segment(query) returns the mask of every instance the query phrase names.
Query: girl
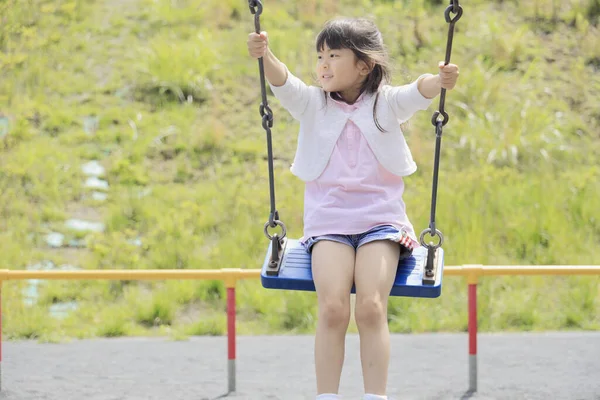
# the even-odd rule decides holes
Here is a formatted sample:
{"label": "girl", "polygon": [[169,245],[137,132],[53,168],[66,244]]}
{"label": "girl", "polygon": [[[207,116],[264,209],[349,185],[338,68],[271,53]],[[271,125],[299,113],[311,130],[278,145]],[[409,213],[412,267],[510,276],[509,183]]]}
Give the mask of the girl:
{"label": "girl", "polygon": [[315,341],[315,362],[318,400],[338,399],[338,391],[345,350],[345,339],[350,317],[350,293],[353,282],[356,288],[355,316],[360,338],[360,350],[366,400],[387,399],[386,392],[389,358],[389,332],[387,318],[387,303],[400,257],[410,255],[419,242],[406,214],[403,199],[404,177],[416,171],[416,165],[399,126],[419,110],[425,110],[442,88],[453,89],[459,74],[457,65],[440,63],[438,75],[424,74],[409,85],[391,87],[387,56],[381,34],[371,21],[360,19],[335,19],[327,23],[316,39],[316,73],[320,87],[307,85],[294,75],[270,51],[267,32],[249,34],[247,45],[252,58],[263,57],[265,76],[274,94],[286,110],[301,123],[298,144],[291,171],[305,182],[304,234],[301,241],[311,255],[313,276],[319,307]]}

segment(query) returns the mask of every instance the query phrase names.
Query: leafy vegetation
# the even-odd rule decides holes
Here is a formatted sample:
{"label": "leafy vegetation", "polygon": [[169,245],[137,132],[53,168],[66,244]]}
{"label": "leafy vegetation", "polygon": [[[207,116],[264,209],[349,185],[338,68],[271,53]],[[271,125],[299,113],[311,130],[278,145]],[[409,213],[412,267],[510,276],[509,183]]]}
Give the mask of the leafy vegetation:
{"label": "leafy vegetation", "polygon": [[[246,55],[246,35],[255,28],[246,2],[229,0],[103,0],[0,0],[0,115],[7,124],[0,132],[0,251],[4,268],[19,269],[44,261],[86,269],[207,268],[260,268],[268,244],[262,232],[269,208],[265,142],[258,109],[260,98],[257,63]],[[600,73],[600,4],[598,0],[536,1],[526,2],[473,0],[466,3],[454,40],[452,60],[462,68],[458,86],[446,98],[450,121],[444,129],[437,221],[445,236],[446,264],[600,264],[597,250],[600,243]],[[3,284],[4,333],[9,337],[52,341],[67,337],[139,335],[220,335],[226,331],[225,290],[222,282],[169,281],[163,282],[52,281],[38,283],[39,298],[33,306],[24,302],[27,281]],[[396,66],[394,82],[402,85],[424,72],[434,72],[445,51],[447,28],[443,14],[447,1],[326,0],[266,2],[261,27],[269,32],[272,49],[293,72],[309,83],[314,63],[313,40],[320,26],[334,15],[371,16],[381,29]],[[600,329],[600,279],[596,277],[496,277],[482,279],[479,290],[480,330]],[[267,291],[256,280],[238,283],[238,329],[241,334],[313,332],[316,315],[315,293]],[[394,332],[466,331],[466,289],[464,280],[447,277],[440,300],[392,298],[389,305],[390,325]],[[278,209],[291,237],[300,237],[302,225],[302,183],[289,173],[298,126],[271,96],[275,116],[274,141]],[[434,140],[429,111],[412,118],[406,135],[420,169],[407,180],[406,202],[414,225],[419,231],[428,225]],[[106,169],[106,199],[95,197],[80,166],[95,159]],[[64,225],[74,215],[104,224],[104,230],[80,232]],[[52,305],[76,301],[78,308],[61,318],[49,317]],[[62,246],[48,246],[46,236],[54,232],[65,236]]]}

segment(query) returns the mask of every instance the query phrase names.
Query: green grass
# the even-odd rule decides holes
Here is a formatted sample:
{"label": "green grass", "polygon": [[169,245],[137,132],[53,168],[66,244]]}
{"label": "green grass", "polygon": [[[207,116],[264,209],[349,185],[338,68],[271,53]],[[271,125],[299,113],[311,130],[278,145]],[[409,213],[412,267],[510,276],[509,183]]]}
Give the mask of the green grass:
{"label": "green grass", "polygon": [[[260,99],[257,62],[247,56],[245,37],[254,29],[252,17],[244,1],[138,0],[117,1],[51,0],[0,1],[0,114],[9,119],[9,133],[0,139],[0,251],[3,268],[19,269],[44,260],[91,269],[260,268],[268,243],[261,230],[270,210],[265,140],[258,110]],[[451,120],[444,130],[436,226],[445,234],[446,265],[477,264],[600,264],[600,169],[597,161],[600,154],[600,4],[597,0],[512,2],[479,0],[463,3],[464,15],[458,23],[451,60],[462,68],[458,86],[448,94],[446,107]],[[226,330],[224,283],[180,281],[156,282],[41,282],[39,305],[24,306],[22,291],[27,282],[8,282],[3,284],[4,334],[10,338],[33,338],[45,341],[101,336],[167,335],[178,341],[190,335],[222,335]],[[395,62],[394,84],[406,83],[424,72],[434,72],[445,51],[447,28],[443,15],[446,1],[355,1],[266,2],[261,27],[269,32],[273,50],[302,80],[311,81],[314,61],[313,40],[321,24],[334,15],[372,16],[380,27]],[[499,277],[482,279],[479,289],[480,327],[481,331],[600,329],[600,277]],[[238,331],[242,334],[309,333],[314,331],[316,303],[315,293],[266,291],[255,280],[238,284]],[[440,300],[392,298],[388,307],[393,332],[466,331],[466,283],[447,276]],[[275,116],[274,141],[278,209],[291,238],[302,235],[302,183],[289,173],[298,127],[297,123],[270,97]],[[406,135],[420,169],[407,180],[406,200],[410,216],[418,232],[428,226],[435,133],[429,119],[437,104],[411,119]],[[92,199],[79,165],[94,158],[104,165],[110,188],[105,203]],[[73,209],[97,213],[106,226],[105,232],[82,235],[63,227]],[[52,230],[85,241],[85,248],[48,248],[43,238]],[[63,318],[48,317],[52,304],[77,300],[80,309]]]}

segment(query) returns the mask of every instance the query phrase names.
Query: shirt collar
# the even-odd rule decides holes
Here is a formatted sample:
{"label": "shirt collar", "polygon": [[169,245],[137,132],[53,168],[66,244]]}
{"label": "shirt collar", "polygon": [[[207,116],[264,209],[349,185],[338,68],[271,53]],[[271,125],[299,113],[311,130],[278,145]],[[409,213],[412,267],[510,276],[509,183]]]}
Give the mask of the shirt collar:
{"label": "shirt collar", "polygon": [[366,91],[363,91],[356,100],[353,104],[349,104],[341,100],[339,100],[333,97],[331,92],[327,93],[328,98],[335,102],[337,104],[343,107],[351,107],[355,108],[360,106],[366,96]]}

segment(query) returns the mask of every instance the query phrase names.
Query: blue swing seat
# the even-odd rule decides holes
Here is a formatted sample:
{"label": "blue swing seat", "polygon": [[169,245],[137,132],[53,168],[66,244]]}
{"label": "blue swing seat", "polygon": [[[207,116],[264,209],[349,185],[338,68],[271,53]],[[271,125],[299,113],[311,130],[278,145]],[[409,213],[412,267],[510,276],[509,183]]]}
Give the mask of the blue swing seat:
{"label": "blue swing seat", "polygon": [[[271,245],[269,245],[261,271],[261,282],[264,288],[273,289],[309,291],[315,291],[311,267],[311,256],[297,239],[284,239],[282,250],[283,254],[278,273],[274,274],[268,269],[271,257]],[[413,251],[412,255],[400,261],[398,267],[394,284],[390,292],[390,296],[398,296],[428,298],[436,298],[441,295],[443,268],[443,251],[441,247],[437,248],[435,260],[436,265],[435,272],[435,277],[431,279],[431,284],[423,282],[423,278],[427,256],[427,248],[421,246]],[[355,293],[354,284],[350,292]]]}

